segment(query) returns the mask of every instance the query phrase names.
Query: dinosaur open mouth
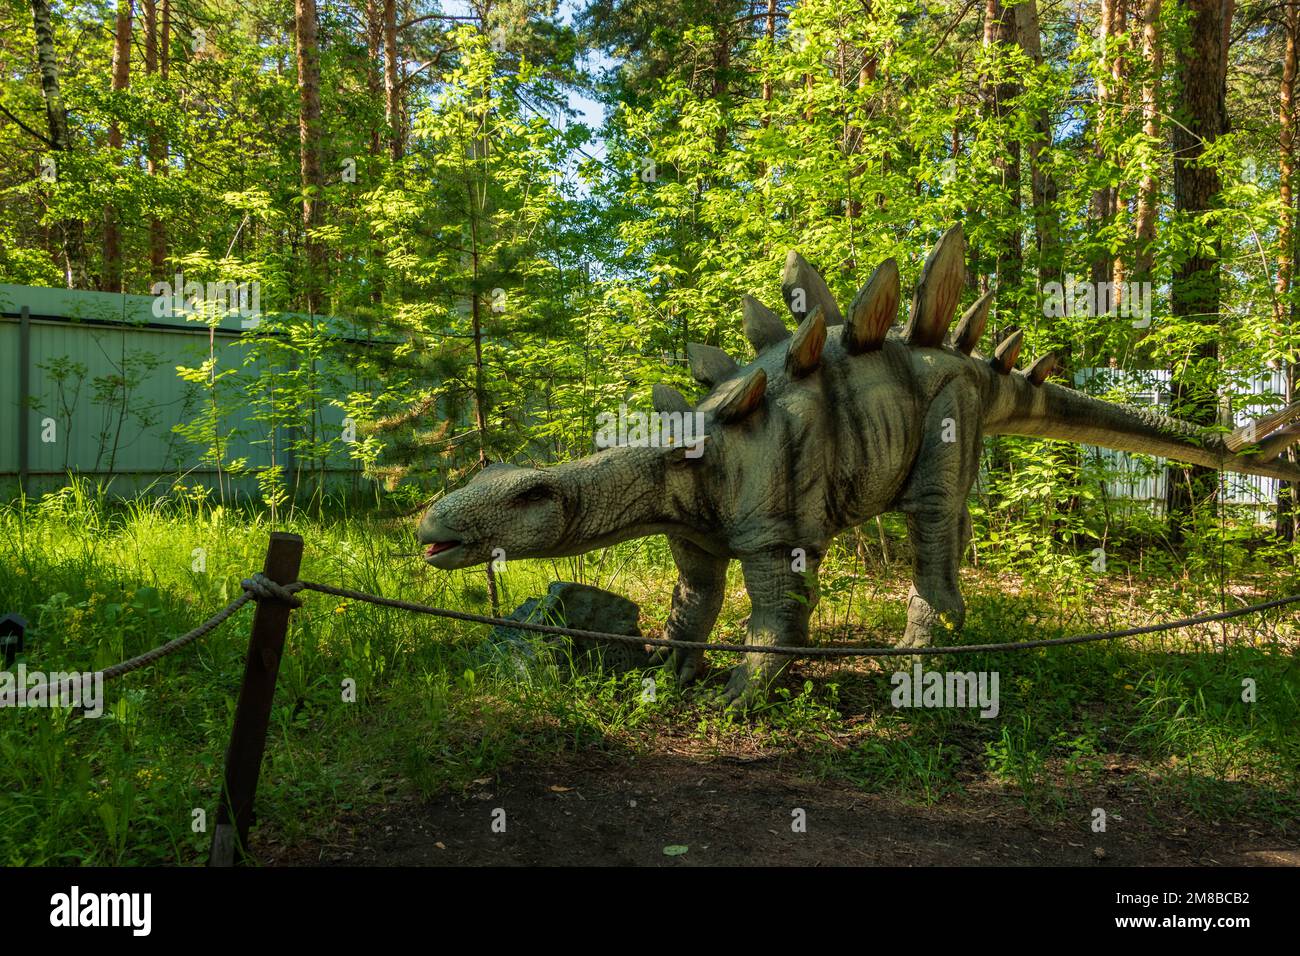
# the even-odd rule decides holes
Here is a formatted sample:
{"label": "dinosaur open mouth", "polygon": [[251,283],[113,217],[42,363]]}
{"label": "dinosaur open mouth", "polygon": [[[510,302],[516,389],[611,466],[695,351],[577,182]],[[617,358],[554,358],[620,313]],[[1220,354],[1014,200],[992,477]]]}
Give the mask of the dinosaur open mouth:
{"label": "dinosaur open mouth", "polygon": [[431,558],[438,554],[451,550],[461,545],[462,541],[457,540],[437,542],[428,544],[425,549],[425,558]]}

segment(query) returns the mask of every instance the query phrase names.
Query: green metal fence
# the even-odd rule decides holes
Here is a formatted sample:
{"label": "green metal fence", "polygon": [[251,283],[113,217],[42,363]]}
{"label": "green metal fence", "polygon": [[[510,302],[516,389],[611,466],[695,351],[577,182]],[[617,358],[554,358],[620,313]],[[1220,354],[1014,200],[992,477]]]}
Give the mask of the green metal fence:
{"label": "green metal fence", "polygon": [[[239,366],[246,359],[239,342],[255,321],[231,311],[212,327],[197,317],[158,304],[158,297],[0,285],[0,484],[8,494],[20,487],[30,494],[41,494],[66,484],[70,473],[108,482],[112,494],[130,495],[146,489],[163,493],[178,483],[238,497],[257,492],[252,476],[232,477],[214,464],[202,462],[202,448],[179,435],[173,426],[193,419],[204,399],[203,388],[180,378],[177,366],[197,367],[212,354],[219,367]],[[228,423],[236,433],[222,457],[228,461],[244,457],[253,469],[280,465],[292,491],[299,474],[287,429],[270,427],[237,410]],[[356,487],[360,479],[359,467],[342,444],[325,458],[324,471],[329,485]],[[343,429],[344,413],[322,401],[320,416],[329,427]]]}

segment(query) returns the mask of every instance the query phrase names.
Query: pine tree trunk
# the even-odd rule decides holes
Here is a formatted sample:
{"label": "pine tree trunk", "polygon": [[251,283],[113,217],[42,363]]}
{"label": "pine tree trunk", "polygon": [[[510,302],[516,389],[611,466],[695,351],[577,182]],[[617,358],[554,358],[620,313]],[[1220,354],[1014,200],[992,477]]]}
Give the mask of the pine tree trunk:
{"label": "pine tree trunk", "polygon": [[[1187,219],[1217,206],[1221,185],[1215,167],[1201,161],[1206,149],[1224,132],[1227,52],[1224,0],[1188,0],[1190,37],[1186,48],[1179,52],[1180,91],[1177,114],[1185,119],[1174,130],[1174,196],[1176,213]],[[1174,414],[1202,425],[1213,426],[1218,420],[1217,382],[1206,380],[1205,368],[1217,358],[1221,271],[1219,250],[1189,254],[1174,269],[1170,308],[1175,319],[1208,326],[1202,340],[1172,376],[1173,408]],[[1195,504],[1211,500],[1217,489],[1217,477],[1212,469],[1171,467],[1167,475],[1167,513],[1171,540],[1179,543],[1190,528]]]}
{"label": "pine tree trunk", "polygon": [[[383,0],[366,0],[366,39],[368,56],[366,73],[367,89],[371,103],[377,103],[383,94],[383,69],[381,59],[382,55],[384,31]],[[379,156],[382,151],[382,129],[377,122],[370,130],[370,152],[372,156]]]}
{"label": "pine tree trunk", "polygon": [[[1148,141],[1157,142],[1160,136],[1159,90],[1163,65],[1159,25],[1161,0],[1146,0],[1143,15],[1144,19],[1142,41],[1146,73],[1142,88],[1143,132]],[[1152,281],[1157,214],[1159,195],[1158,166],[1153,162],[1145,166],[1140,182],[1136,207],[1134,277],[1142,282]]]}
{"label": "pine tree trunk", "polygon": [[721,156],[726,150],[728,135],[725,101],[729,91],[731,63],[730,34],[725,17],[718,26],[713,59],[713,81],[712,98],[722,114],[722,119],[714,133],[715,151]]}
{"label": "pine tree trunk", "polygon": [[[104,209],[103,264],[100,286],[101,291],[114,292],[124,292],[121,252],[120,211],[113,205],[107,204]],[[133,11],[132,0],[118,0],[116,18],[111,74],[111,87],[116,92],[125,92],[129,85],[129,77]],[[110,126],[108,137],[111,161],[115,163],[123,142],[119,124],[115,120]]]}
{"label": "pine tree trunk", "polygon": [[[1036,237],[1038,282],[1040,290],[1048,282],[1063,282],[1063,265],[1059,223],[1056,209],[1058,185],[1047,161],[1054,134],[1050,112],[1046,108],[1033,118],[1034,136],[1030,146],[1031,189]],[[1042,52],[1036,0],[1026,0],[1014,7],[1016,40],[1035,67],[1041,67],[1044,61]]]}
{"label": "pine tree trunk", "polygon": [[[1112,89],[1111,80],[1113,66],[1111,50],[1114,29],[1117,0],[1101,0],[1098,34],[1100,61],[1096,86],[1096,118],[1094,130],[1094,154],[1099,168],[1105,168],[1108,162],[1106,139],[1109,133],[1114,112],[1111,100],[1118,92]],[[1091,235],[1100,237],[1110,225],[1114,216],[1114,191],[1106,184],[1095,189],[1091,201]],[[1113,262],[1103,243],[1098,243],[1092,259],[1090,278],[1097,294],[1098,312],[1105,311],[1106,307],[1100,293],[1111,280]],[[1087,354],[1092,355],[1094,349],[1086,348]]]}
{"label": "pine tree trunk", "polygon": [[[366,0],[366,33],[368,57],[366,74],[368,90],[372,103],[379,103],[383,90],[383,66],[381,61],[384,35],[383,0]],[[377,306],[382,304],[384,292],[384,247],[379,237],[372,233],[370,257],[371,301]],[[370,131],[370,153],[372,157],[380,157],[383,151],[382,124],[375,122]]]}
{"label": "pine tree trunk", "polygon": [[[1275,322],[1280,334],[1285,331],[1294,311],[1291,288],[1294,276],[1296,213],[1294,192],[1295,160],[1295,83],[1300,54],[1300,0],[1288,0],[1285,16],[1285,50],[1279,96],[1279,203],[1281,210],[1278,233],[1277,274],[1275,289]],[[1275,531],[1286,540],[1295,541],[1297,536],[1297,483],[1282,482],[1279,487]],[[1286,399],[1288,403],[1294,400],[1297,355],[1291,354],[1286,359]],[[1288,450],[1287,455],[1295,461],[1294,450]]]}
{"label": "pine tree trunk", "polygon": [[[1005,229],[996,254],[997,281],[999,288],[1005,290],[1002,301],[1014,303],[1019,293],[1023,270],[1022,236],[1018,223],[1021,208],[1020,189],[1020,145],[1009,128],[1000,122],[1013,113],[1020,90],[1017,83],[986,79],[984,86],[984,109],[987,119],[998,122],[999,135],[1008,134],[1007,156],[996,159],[995,166],[999,181],[999,206],[989,211],[992,219],[1012,224]],[[999,62],[1005,61],[1005,52],[1016,43],[1015,8],[1006,6],[999,0],[985,0],[984,46],[998,53]]]}
{"label": "pine tree trunk", "polygon": [[385,110],[390,139],[390,155],[395,160],[400,160],[404,154],[404,138],[399,77],[396,10],[396,0],[383,0],[384,68]]}
{"label": "pine tree trunk", "polygon": [[[158,0],[144,0],[145,52],[145,72],[151,77],[159,73],[160,66]],[[156,215],[151,217],[149,228],[150,281],[161,281],[166,273],[167,247],[165,225]],[[167,176],[166,148],[163,136],[154,123],[150,122],[147,135],[147,170],[150,176]]]}
{"label": "pine tree trunk", "polygon": [[[765,35],[770,47],[774,42],[776,25],[777,0],[767,0],[767,14],[765,20]],[[765,104],[769,104],[772,99],[773,89],[770,77],[765,77],[762,84],[762,99]],[[770,114],[765,108],[761,121],[762,127],[767,128],[770,123]]]}
{"label": "pine tree trunk", "polygon": [[300,149],[300,177],[303,194],[302,222],[307,267],[304,285],[305,307],[310,315],[321,309],[320,295],[323,284],[324,248],[313,233],[322,221],[324,180],[321,163],[321,122],[319,52],[317,40],[318,22],[315,0],[295,0],[295,30],[298,65]]}
{"label": "pine tree trunk", "polygon": [[[1126,52],[1129,48],[1129,39],[1127,35],[1127,19],[1126,0],[1113,0],[1112,31],[1113,35],[1122,39],[1121,46],[1110,60],[1111,84],[1111,97],[1114,107],[1111,113],[1117,124],[1123,125],[1129,98]],[[1124,294],[1127,272],[1123,249],[1118,249],[1111,262],[1112,303],[1118,310]],[[1117,229],[1121,227],[1128,214],[1127,200],[1121,197],[1117,187],[1110,187],[1109,211]]]}
{"label": "pine tree trunk", "polygon": [[171,12],[171,0],[162,0],[162,31],[160,43],[160,69],[163,81],[169,80],[170,72]]}

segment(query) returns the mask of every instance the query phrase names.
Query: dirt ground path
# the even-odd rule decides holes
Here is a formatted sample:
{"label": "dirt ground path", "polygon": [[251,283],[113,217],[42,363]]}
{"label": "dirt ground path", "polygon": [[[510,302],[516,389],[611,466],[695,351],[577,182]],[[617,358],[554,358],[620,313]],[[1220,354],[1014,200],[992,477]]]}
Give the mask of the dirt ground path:
{"label": "dirt ground path", "polygon": [[[341,820],[340,834],[330,845],[262,846],[258,857],[268,865],[398,865],[413,866],[538,865],[855,865],[864,866],[987,865],[1143,866],[1162,865],[1300,865],[1300,844],[1241,822],[1215,824],[1161,810],[1158,815],[1125,783],[1099,793],[1111,816],[1105,833],[1091,833],[1089,808],[1082,805],[1057,817],[1032,818],[1015,792],[980,786],[927,807],[807,776],[769,759],[685,760],[671,756],[627,757],[586,753],[539,765],[519,764],[493,778],[484,778],[466,793],[395,804]],[[805,811],[806,832],[793,830],[796,808]],[[504,809],[504,832],[493,832],[500,815]]]}

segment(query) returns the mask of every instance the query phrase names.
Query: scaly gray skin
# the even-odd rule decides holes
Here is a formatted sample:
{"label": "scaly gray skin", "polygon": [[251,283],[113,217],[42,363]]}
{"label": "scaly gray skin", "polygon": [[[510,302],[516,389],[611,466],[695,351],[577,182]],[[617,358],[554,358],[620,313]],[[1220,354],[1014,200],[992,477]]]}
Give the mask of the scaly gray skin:
{"label": "scaly gray skin", "polygon": [[[1299,404],[1226,438],[1144,410],[1105,403],[1045,381],[1055,364],[1049,355],[1024,373],[1012,370],[1021,341],[1018,331],[1004,340],[989,361],[972,352],[983,330],[991,296],[981,297],[945,343],[964,278],[964,239],[956,226],[936,246],[924,268],[906,328],[890,332],[899,302],[898,271],[892,259],[879,268],[843,320],[823,280],[795,253],[788,258],[782,291],[800,326],[793,336],[777,316],[747,296],[744,328],[759,355],[742,369],[715,348],[692,346],[692,371],[713,390],[696,408],[706,416],[704,455],[690,458],[682,448],[620,447],[542,470],[493,465],[430,508],[418,527],[428,563],[445,570],[485,563],[499,547],[508,558],[568,556],[644,535],[667,534],[679,574],[664,637],[706,642],[721,608],[728,561],[738,559],[752,604],[746,642],[758,645],[804,645],[818,592],[815,573],[834,535],[889,510],[906,513],[915,558],[903,646],[926,646],[939,631],[961,627],[965,613],[957,573],[971,533],[966,501],[975,478],[984,434],[1015,434],[1072,440],[1240,472],[1300,480],[1300,468],[1276,457],[1300,437],[1300,428],[1276,428],[1300,412]],[[743,705],[760,698],[789,658],[753,653],[731,672],[724,697]],[[677,392],[656,385],[654,406],[663,412],[690,408]],[[702,653],[676,653],[678,678],[690,682],[702,666]],[[1260,438],[1253,454],[1239,449]]]}

